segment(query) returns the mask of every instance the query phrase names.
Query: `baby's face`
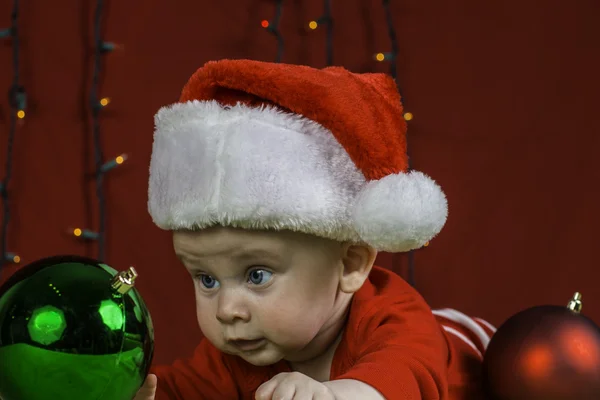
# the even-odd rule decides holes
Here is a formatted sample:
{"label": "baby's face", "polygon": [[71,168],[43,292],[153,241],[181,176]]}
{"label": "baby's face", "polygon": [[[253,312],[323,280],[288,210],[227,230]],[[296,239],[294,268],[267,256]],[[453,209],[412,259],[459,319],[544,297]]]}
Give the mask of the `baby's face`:
{"label": "baby's face", "polygon": [[341,243],[298,233],[255,231],[218,227],[196,232],[175,232],[173,238],[175,251],[193,277],[196,297],[198,322],[203,333],[213,344],[224,352],[237,355],[254,365],[269,365],[284,359],[293,361],[302,359],[302,354],[312,347],[326,331],[334,329],[344,312],[338,297],[339,280],[343,270]]}

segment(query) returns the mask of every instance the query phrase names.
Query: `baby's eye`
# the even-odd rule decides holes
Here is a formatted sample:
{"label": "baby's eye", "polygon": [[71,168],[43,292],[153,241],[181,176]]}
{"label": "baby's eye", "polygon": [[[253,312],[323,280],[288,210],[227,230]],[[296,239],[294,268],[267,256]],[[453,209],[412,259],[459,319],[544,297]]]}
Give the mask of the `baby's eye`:
{"label": "baby's eye", "polygon": [[202,273],[199,277],[201,282],[204,287],[208,289],[212,289],[219,286],[219,282],[209,275],[203,274]]}
{"label": "baby's eye", "polygon": [[268,271],[261,269],[253,269],[249,274],[248,278],[248,282],[253,284],[256,285],[263,285],[267,283],[271,278],[272,277],[272,273]]}

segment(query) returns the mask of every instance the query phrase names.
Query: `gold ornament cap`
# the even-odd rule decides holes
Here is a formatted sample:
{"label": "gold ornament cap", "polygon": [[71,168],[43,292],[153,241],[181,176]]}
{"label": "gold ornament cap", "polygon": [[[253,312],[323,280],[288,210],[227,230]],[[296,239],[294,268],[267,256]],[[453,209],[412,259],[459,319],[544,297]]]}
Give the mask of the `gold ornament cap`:
{"label": "gold ornament cap", "polygon": [[121,294],[125,294],[131,290],[134,287],[136,278],[138,277],[138,274],[134,267],[131,266],[127,271],[121,271],[112,279],[111,283],[111,287],[116,291]]}
{"label": "gold ornament cap", "polygon": [[580,313],[582,309],[583,304],[582,303],[582,297],[581,293],[577,292],[573,295],[573,297],[569,302],[567,306],[568,309],[576,313]]}

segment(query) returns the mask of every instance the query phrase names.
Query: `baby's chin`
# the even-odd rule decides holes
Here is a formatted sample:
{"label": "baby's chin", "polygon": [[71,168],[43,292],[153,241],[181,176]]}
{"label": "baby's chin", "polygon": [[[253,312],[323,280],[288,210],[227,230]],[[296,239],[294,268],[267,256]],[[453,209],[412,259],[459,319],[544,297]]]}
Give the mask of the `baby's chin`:
{"label": "baby's chin", "polygon": [[239,357],[250,364],[260,367],[268,366],[276,364],[284,359],[290,361],[289,356],[293,359],[300,357],[307,345],[303,342],[297,343],[286,343],[285,346],[278,345],[267,339],[266,344],[259,349],[251,351],[244,351],[228,345],[222,342],[215,346],[221,351],[226,354]]}
{"label": "baby's chin", "polygon": [[272,365],[277,363],[281,361],[285,356],[274,349],[267,347],[259,351],[253,352],[236,352],[235,355],[243,359],[247,362],[255,366],[263,367]]}

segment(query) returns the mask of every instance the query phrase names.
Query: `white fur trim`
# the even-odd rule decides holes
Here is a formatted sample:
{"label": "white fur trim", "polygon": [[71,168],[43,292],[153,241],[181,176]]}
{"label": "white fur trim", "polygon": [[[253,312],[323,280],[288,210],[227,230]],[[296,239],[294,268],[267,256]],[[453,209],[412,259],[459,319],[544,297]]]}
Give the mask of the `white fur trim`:
{"label": "white fur trim", "polygon": [[368,243],[375,243],[380,250],[395,252],[407,251],[421,247],[440,232],[446,221],[448,211],[446,198],[440,187],[430,178],[421,172],[412,171],[408,173],[393,174],[376,181],[368,182],[366,186],[362,191],[355,205],[354,218],[357,230],[364,241]]}
{"label": "white fur trim", "polygon": [[232,107],[223,107],[214,101],[207,102],[193,101],[162,108],[155,117],[155,133],[149,183],[149,211],[155,223],[161,228],[170,230],[201,228],[217,224],[256,229],[287,229],[305,232],[342,241],[346,240],[359,241],[348,213],[356,195],[365,182],[365,178],[330,132],[319,124],[302,117],[281,112],[271,107],[251,108],[242,104]]}
{"label": "white fur trim", "polygon": [[162,108],[155,117],[155,132],[150,171],[148,208],[154,222],[163,229],[200,229],[218,224],[252,229],[290,229],[342,241],[366,242],[380,251],[404,251],[421,246],[439,232],[445,221],[447,211],[445,196],[433,181],[421,173],[397,174],[369,183],[331,132],[317,123],[301,116],[282,112],[272,107],[252,108],[241,104],[231,107],[223,107],[215,101],[193,101]]}

